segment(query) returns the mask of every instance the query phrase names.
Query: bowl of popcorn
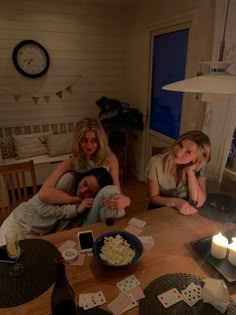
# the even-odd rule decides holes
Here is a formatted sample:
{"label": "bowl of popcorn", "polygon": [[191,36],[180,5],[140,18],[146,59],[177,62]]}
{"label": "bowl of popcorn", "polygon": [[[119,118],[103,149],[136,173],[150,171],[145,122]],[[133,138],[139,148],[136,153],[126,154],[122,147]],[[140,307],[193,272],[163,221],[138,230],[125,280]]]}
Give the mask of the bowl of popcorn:
{"label": "bowl of popcorn", "polygon": [[93,245],[93,254],[97,262],[101,263],[103,265],[116,268],[126,267],[135,263],[139,260],[143,253],[143,246],[140,240],[134,235],[130,233],[123,231],[113,231],[102,234],[95,241]]}

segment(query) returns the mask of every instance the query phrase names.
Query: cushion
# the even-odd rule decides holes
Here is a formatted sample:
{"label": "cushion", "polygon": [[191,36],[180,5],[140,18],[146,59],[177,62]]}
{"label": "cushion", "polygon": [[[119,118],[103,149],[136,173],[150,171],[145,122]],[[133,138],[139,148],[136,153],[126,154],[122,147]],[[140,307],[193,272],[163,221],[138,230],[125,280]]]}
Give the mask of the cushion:
{"label": "cushion", "polygon": [[72,146],[73,132],[69,133],[66,133],[49,135],[47,139],[48,154],[52,157],[72,152]]}
{"label": "cushion", "polygon": [[31,134],[27,135],[13,135],[15,148],[17,157],[19,159],[35,156],[44,154],[48,153],[47,144],[47,140],[48,136],[52,134],[52,130],[48,132]]}
{"label": "cushion", "polygon": [[4,159],[8,159],[16,157],[15,147],[14,144],[14,140],[12,136],[5,136],[1,138],[0,139],[0,149],[2,154],[2,158]]}

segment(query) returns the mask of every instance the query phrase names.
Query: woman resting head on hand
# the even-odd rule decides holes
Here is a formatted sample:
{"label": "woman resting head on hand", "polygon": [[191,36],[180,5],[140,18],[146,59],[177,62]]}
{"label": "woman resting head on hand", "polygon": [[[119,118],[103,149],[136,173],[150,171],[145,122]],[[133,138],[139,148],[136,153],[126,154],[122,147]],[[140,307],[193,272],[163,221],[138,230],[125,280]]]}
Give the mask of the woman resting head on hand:
{"label": "woman resting head on hand", "polygon": [[173,144],[173,145],[160,155],[153,156],[150,161],[147,168],[147,181],[151,206],[152,208],[160,206],[168,206],[175,207],[181,214],[188,215],[196,213],[197,211],[196,207],[201,207],[204,203],[206,199],[206,178],[204,172],[204,166],[210,161],[211,155],[211,146],[209,137],[201,131],[193,130],[185,133],[178,138]]}
{"label": "woman resting head on hand", "polygon": [[124,208],[130,205],[130,198],[121,193],[119,177],[119,163],[114,153],[109,148],[106,134],[99,120],[95,118],[84,118],[78,123],[74,133],[72,148],[73,156],[68,160],[61,162],[44,183],[39,193],[40,200],[49,203],[76,203],[80,201],[80,197],[69,195],[69,194],[59,190],[56,185],[61,176],[67,172],[73,171],[81,173],[97,167],[105,167],[111,174],[114,187],[109,187],[104,195],[103,204],[117,210],[122,215],[124,215]]}

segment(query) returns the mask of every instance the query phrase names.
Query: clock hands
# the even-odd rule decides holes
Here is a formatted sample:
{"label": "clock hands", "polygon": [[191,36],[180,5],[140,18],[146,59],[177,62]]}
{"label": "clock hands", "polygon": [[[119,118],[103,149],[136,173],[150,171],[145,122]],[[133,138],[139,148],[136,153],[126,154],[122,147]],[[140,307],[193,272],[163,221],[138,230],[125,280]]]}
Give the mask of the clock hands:
{"label": "clock hands", "polygon": [[29,66],[33,60],[34,59],[25,59],[24,62],[28,63]]}

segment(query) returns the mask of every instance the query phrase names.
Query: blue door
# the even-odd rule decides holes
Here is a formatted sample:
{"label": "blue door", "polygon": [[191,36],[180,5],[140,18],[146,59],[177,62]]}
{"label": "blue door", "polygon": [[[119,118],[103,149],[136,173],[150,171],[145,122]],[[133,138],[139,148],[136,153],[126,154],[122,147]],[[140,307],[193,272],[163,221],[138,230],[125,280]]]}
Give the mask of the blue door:
{"label": "blue door", "polygon": [[162,86],[174,82],[182,80],[185,78],[185,70],[187,54],[188,40],[189,29],[185,29],[176,31],[155,36],[153,44],[153,55],[152,78],[151,103],[150,122],[150,129],[175,139],[179,136],[181,119],[183,94],[182,92],[165,91],[161,89]]}

